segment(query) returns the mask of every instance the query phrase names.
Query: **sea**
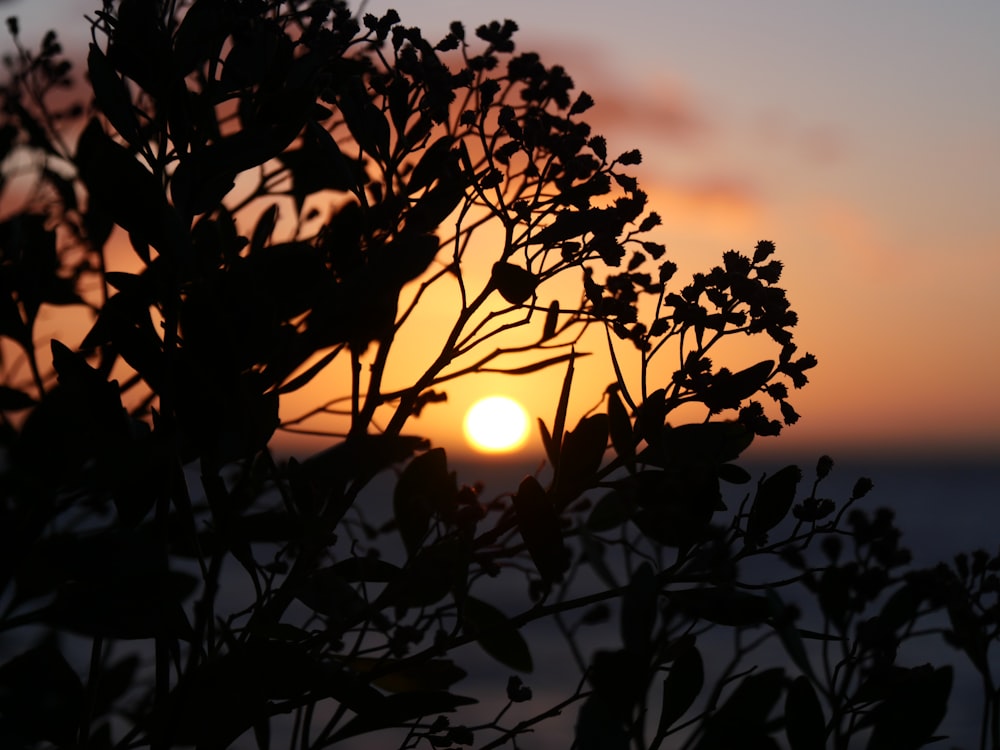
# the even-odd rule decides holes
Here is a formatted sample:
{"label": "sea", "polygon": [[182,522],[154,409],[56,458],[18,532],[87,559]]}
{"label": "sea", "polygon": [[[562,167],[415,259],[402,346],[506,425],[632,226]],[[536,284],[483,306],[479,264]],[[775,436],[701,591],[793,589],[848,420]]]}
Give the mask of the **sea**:
{"label": "sea", "polygon": [[[953,560],[958,553],[984,549],[993,557],[1000,556],[1000,458],[948,459],[857,458],[835,463],[833,471],[820,485],[816,495],[841,503],[848,498],[857,479],[867,477],[875,484],[870,493],[853,506],[874,512],[883,506],[892,509],[902,534],[901,544],[913,553],[912,567],[928,567]],[[534,693],[531,701],[512,705],[498,721],[495,713],[506,704],[505,686],[513,671],[498,664],[472,643],[456,655],[469,676],[451,688],[454,693],[478,697],[480,703],[451,718],[453,723],[477,724],[474,747],[483,747],[500,735],[491,724],[508,729],[558,707],[579,688],[586,688],[578,660],[588,661],[594,652],[622,647],[616,610],[606,623],[580,628],[576,654],[567,645],[564,635],[552,623],[534,623],[522,632],[533,653],[534,671],[517,675]],[[917,639],[899,653],[897,664],[909,666],[954,664],[955,678],[948,713],[938,728],[936,748],[981,748],[982,685],[962,654],[935,637]],[[522,750],[571,749],[580,705],[577,701],[516,737],[516,744],[507,745]],[[536,472],[538,467],[529,461],[483,463],[458,461],[455,465],[460,482],[483,481],[485,498],[514,490],[522,475]],[[730,485],[724,499],[732,508],[752,489],[756,480],[793,462],[803,468],[800,498],[811,489],[816,458],[775,457],[742,464],[754,478],[750,485]],[[707,675],[718,674],[731,647],[731,632],[704,635],[699,641]],[[513,616],[525,608],[525,589],[519,582],[503,584],[499,581],[483,595]],[[784,665],[792,677],[800,673],[773,640],[745,664],[760,669]],[[649,694],[649,737],[654,733],[661,699],[660,686],[654,681]],[[375,747],[402,747],[386,732],[385,744],[372,744],[374,737],[360,738],[343,746],[351,750]],[[663,750],[682,748],[688,735],[680,731],[660,745]],[[994,680],[1000,677],[1000,643],[995,643],[990,656]],[[809,601],[796,601],[803,609],[802,627],[818,613]],[[939,618],[930,625],[945,626],[947,621]],[[864,736],[856,745],[865,747]]]}
{"label": "sea", "polygon": [[[473,642],[451,654],[468,675],[450,688],[452,693],[476,698],[479,702],[448,716],[452,726],[466,725],[473,731],[473,748],[491,747],[504,730],[527,729],[504,747],[520,750],[571,750],[580,703],[566,700],[587,687],[581,666],[598,651],[619,649],[622,641],[615,607],[605,622],[578,627],[575,651],[552,621],[535,622],[521,630],[534,659],[531,672],[517,673],[494,660]],[[816,496],[844,502],[859,477],[871,478],[875,488],[855,506],[873,511],[880,507],[891,507],[903,532],[902,543],[913,552],[913,566],[926,567],[952,560],[957,553],[985,549],[993,556],[1000,555],[1000,455],[995,460],[859,458],[836,463],[830,476],[821,484]],[[939,728],[937,748],[979,748],[982,690],[975,672],[966,665],[963,655],[935,638],[925,638],[899,654],[899,662],[907,666],[956,664],[955,680],[948,714]],[[482,482],[482,497],[488,499],[514,491],[524,475],[543,472],[539,462],[529,458],[485,461],[459,458],[451,463],[460,483]],[[523,574],[478,581],[473,592],[513,617],[530,607]],[[801,460],[766,457],[742,464],[754,478],[749,485],[727,485],[724,501],[734,508],[758,479],[794,462],[805,472],[799,495],[809,491],[816,457]],[[333,746],[341,750],[358,750],[431,747],[397,732],[387,731],[347,739]],[[708,679],[720,673],[731,645],[731,633],[698,637]],[[746,666],[784,666],[793,677],[799,672],[772,639]],[[373,519],[390,495],[395,478],[388,474],[375,479],[365,500]],[[532,700],[507,707],[506,689],[509,677],[517,675],[532,692]],[[290,720],[278,716],[273,723],[270,747],[274,750],[289,748]],[[659,715],[661,682],[653,681],[648,697],[650,737]],[[680,731],[661,744],[662,750],[681,750],[686,734]],[[1000,678],[1000,643],[995,643],[990,656],[994,679]],[[252,734],[246,734],[233,747],[239,750],[256,748]],[[10,657],[11,639],[0,642],[1,662]],[[817,613],[804,603],[804,620]],[[80,648],[81,668],[85,668],[86,647]],[[575,628],[578,618],[570,615],[565,621]],[[543,722],[531,723],[540,714],[549,714]],[[235,568],[231,575],[247,579]]]}

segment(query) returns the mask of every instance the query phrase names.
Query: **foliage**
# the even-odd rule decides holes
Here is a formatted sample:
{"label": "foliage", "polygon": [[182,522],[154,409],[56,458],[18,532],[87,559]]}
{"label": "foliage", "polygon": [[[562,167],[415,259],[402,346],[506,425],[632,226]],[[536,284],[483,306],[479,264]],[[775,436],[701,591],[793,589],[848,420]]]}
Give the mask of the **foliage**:
{"label": "foliage", "polygon": [[[16,46],[0,96],[3,208],[0,224],[0,411],[2,418],[1,623],[9,653],[0,669],[0,738],[4,747],[328,747],[371,732],[396,747],[519,746],[524,734],[563,711],[577,712],[577,748],[734,747],[919,747],[931,741],[951,695],[951,667],[904,663],[903,644],[938,633],[964,654],[983,680],[982,747],[1000,745],[1000,703],[989,653],[999,636],[998,558],[979,552],[931,570],[911,570],[890,513],[857,507],[872,485],[865,479],[839,504],[817,494],[833,463],[821,458],[810,490],[793,465],[757,482],[735,462],[756,436],[774,435],[799,417],[787,399],[817,360],[798,353],[774,244],[724,253],[721,264],[678,287],[664,247],[648,238],[660,222],[628,168],[641,161],[638,150],[610,158],[607,143],[579,118],[594,102],[560,69],[514,49],[512,21],[480,26],[473,37],[458,22],[435,44],[390,13],[356,19],[341,2],[198,0],[187,5],[126,0],[94,12],[87,68],[93,103],[65,106],[71,70],[53,33],[30,53],[9,21]],[[552,366],[566,369],[555,411],[539,423],[549,467],[498,498],[459,483],[444,448],[403,432],[412,418],[442,399],[449,381],[487,370],[525,376]],[[551,621],[577,656],[580,677],[556,706],[539,706],[530,688],[535,652],[522,627]],[[572,426],[567,422],[579,339],[589,327],[605,330],[615,371],[599,406]],[[469,720],[459,649],[474,642],[510,674],[492,718]],[[441,293],[457,300],[449,326],[421,366],[393,356],[421,307]],[[744,369],[719,368],[709,355],[731,336],[751,336],[774,354]],[[303,416],[282,417],[281,400],[331,374],[341,390]],[[307,457],[282,459],[272,452],[276,433],[295,430],[326,434],[328,448]],[[577,639],[616,607],[621,645],[584,656]],[[45,321],[59,306],[88,321],[78,346],[45,337]],[[639,376],[618,365],[622,345],[640,358]],[[748,487],[734,509],[723,503],[724,485]],[[116,248],[127,242],[134,271],[116,270]],[[672,425],[681,409],[700,408],[704,421]],[[782,589],[816,600],[804,616]],[[380,503],[379,478],[394,476],[391,502]],[[732,634],[729,656],[719,656],[719,632]],[[747,572],[759,560],[768,563],[763,580]]]}

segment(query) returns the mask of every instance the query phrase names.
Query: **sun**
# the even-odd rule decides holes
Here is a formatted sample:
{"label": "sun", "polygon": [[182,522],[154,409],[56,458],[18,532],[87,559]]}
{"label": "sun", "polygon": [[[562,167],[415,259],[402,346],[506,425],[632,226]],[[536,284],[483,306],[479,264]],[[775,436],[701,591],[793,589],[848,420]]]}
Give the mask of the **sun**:
{"label": "sun", "polygon": [[464,421],[464,432],[471,445],[479,451],[487,453],[501,453],[515,450],[524,443],[528,435],[529,422],[527,413],[518,402],[508,397],[495,395],[477,401],[467,412]]}

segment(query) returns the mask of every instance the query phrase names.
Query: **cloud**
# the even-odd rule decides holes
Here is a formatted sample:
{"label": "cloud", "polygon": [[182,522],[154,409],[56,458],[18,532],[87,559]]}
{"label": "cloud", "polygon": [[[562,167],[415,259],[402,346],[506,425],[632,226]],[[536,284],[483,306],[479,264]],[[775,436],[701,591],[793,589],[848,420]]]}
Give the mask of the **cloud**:
{"label": "cloud", "polygon": [[597,104],[583,116],[596,132],[624,131],[656,134],[659,138],[688,143],[709,134],[713,129],[709,117],[693,93],[679,80],[661,73],[653,76],[629,76],[611,71],[613,56],[590,43],[578,45],[556,40],[547,40],[539,44],[519,47],[537,51],[546,66],[561,65],[573,80],[577,91],[587,91]]}
{"label": "cloud", "polygon": [[832,125],[812,122],[804,122],[795,113],[772,111],[758,114],[752,128],[754,138],[765,148],[787,152],[811,165],[825,165],[839,162],[849,155],[849,144],[845,134]]}

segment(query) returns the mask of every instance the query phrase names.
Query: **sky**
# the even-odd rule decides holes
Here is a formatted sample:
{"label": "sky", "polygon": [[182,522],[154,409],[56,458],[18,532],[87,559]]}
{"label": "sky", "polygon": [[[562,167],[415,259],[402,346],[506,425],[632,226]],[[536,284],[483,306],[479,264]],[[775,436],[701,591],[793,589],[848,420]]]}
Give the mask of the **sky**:
{"label": "sky", "polygon": [[[1000,96],[999,4],[990,0],[944,3],[921,0],[862,2],[681,2],[546,0],[496,2],[397,0],[367,3],[364,10],[378,14],[390,6],[432,38],[445,35],[450,20],[462,20],[469,29],[494,19],[511,18],[519,24],[518,49],[538,51],[546,64],[560,64],[597,102],[585,119],[608,138],[611,152],[639,148],[645,157],[636,174],[665,222],[655,233],[684,271],[708,270],[729,248],[749,252],[760,238],[773,240],[786,267],[783,283],[800,318],[795,341],[820,359],[807,387],[791,400],[803,419],[764,449],[786,451],[973,455],[1000,461],[1000,293]],[[539,417],[552,411],[552,387],[484,376],[416,428],[447,435],[473,397],[497,390],[518,397]],[[77,0],[0,2],[0,13],[20,15],[26,40],[55,24],[60,30],[94,4]],[[86,45],[87,25],[79,23],[66,42]]]}

